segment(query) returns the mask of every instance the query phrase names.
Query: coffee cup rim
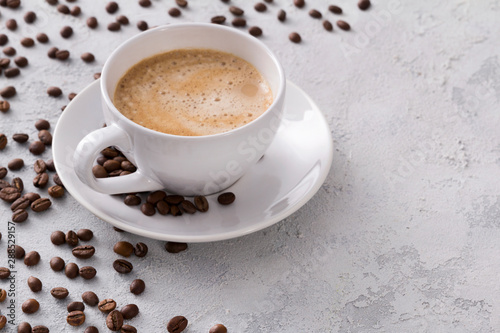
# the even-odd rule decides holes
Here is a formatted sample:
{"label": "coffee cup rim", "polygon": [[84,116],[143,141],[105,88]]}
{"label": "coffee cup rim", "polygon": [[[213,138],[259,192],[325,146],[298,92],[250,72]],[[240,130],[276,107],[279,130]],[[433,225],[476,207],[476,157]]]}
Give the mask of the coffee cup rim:
{"label": "coffee cup rim", "polygon": [[[162,137],[180,138],[188,140],[197,140],[217,138],[233,134],[242,131],[246,128],[253,125],[257,121],[274,109],[276,104],[284,98],[286,82],[284,70],[277,57],[268,46],[256,38],[233,28],[211,23],[176,23],[161,26],[150,29],[128,39],[122,43],[110,54],[105,63],[101,72],[100,85],[101,94],[106,104],[113,114],[131,126],[138,127],[152,135],[158,135]],[[109,95],[105,83],[108,76],[109,68],[112,61],[127,45],[145,37],[147,35],[156,33],[161,30],[183,28],[185,27],[196,27],[205,29],[224,30],[235,34],[262,48],[265,53],[271,58],[278,71],[279,83],[277,91],[272,103],[261,115],[250,122],[234,129],[224,132],[206,135],[194,136],[185,136],[166,133],[161,132],[150,129],[134,122],[125,116],[116,108]]]}

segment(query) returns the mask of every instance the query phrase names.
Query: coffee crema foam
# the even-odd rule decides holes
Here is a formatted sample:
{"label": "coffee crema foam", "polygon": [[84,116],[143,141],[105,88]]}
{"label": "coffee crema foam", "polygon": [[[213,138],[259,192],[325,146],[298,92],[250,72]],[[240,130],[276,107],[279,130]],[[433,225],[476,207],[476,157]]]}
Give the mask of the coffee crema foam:
{"label": "coffee crema foam", "polygon": [[136,123],[153,130],[174,135],[187,136],[200,136],[226,132],[244,125],[259,117],[273,102],[272,92],[264,77],[248,62],[232,54],[208,49],[180,49],[156,55],[141,61],[129,69],[118,83],[114,95],[114,104],[123,115]]}

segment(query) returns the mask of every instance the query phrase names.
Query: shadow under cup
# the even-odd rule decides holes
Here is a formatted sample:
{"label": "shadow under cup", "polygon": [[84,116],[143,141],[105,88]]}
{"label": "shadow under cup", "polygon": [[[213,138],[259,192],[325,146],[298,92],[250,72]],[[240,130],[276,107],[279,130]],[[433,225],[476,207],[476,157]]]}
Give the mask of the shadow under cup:
{"label": "shadow under cup", "polygon": [[[173,193],[185,195],[205,195],[218,192],[230,186],[260,159],[270,144],[281,122],[284,101],[285,79],[282,67],[272,52],[261,42],[254,37],[232,28],[211,24],[190,23],[163,26],[141,33],[123,44],[110,55],[102,71],[101,84],[104,117],[107,124],[115,124],[127,133],[132,141],[129,147],[116,146],[137,166],[138,170],[152,185],[149,190],[166,189]],[[122,76],[134,65],[146,58],[174,49],[201,48],[212,49],[233,54],[251,63],[267,81],[273,93],[273,103],[263,114],[248,124],[227,132],[204,136],[179,136],[158,132],[138,125],[121,114],[112,103],[115,88]],[[128,176],[120,177],[125,183]]]}

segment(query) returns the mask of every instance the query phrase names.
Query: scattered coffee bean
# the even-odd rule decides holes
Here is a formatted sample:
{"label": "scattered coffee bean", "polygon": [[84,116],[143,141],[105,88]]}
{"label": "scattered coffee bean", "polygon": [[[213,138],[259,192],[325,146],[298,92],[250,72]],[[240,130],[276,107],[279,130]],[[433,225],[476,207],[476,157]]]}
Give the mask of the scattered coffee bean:
{"label": "scattered coffee bean", "polygon": [[65,234],[61,231],[58,230],[53,232],[52,233],[50,237],[51,241],[54,245],[61,245],[65,243],[66,242],[66,238]]}
{"label": "scattered coffee bean", "polygon": [[184,251],[188,248],[188,245],[185,243],[172,242],[168,242],[165,244],[165,248],[167,252],[172,253],[178,253]]}
{"label": "scattered coffee bean", "polygon": [[343,30],[348,31],[350,30],[350,26],[347,22],[342,20],[338,20],[336,23],[339,28]]}
{"label": "scattered coffee bean", "polygon": [[99,330],[94,326],[90,326],[86,328],[84,332],[85,333],[99,333]]}
{"label": "scattered coffee bean", "polygon": [[172,17],[179,17],[181,15],[181,11],[177,8],[175,7],[168,9],[168,14]]}
{"label": "scattered coffee bean", "polygon": [[51,47],[47,53],[48,57],[54,59],[57,57],[57,53],[59,50],[59,49],[55,47]]}
{"label": "scattered coffee bean", "polygon": [[150,7],[152,3],[151,2],[150,0],[139,0],[139,2],[138,2],[141,7],[146,7],[144,8]]}
{"label": "scattered coffee bean", "polygon": [[113,22],[109,23],[107,27],[109,31],[119,31],[121,29],[121,25],[117,22]]}
{"label": "scattered coffee bean", "polygon": [[2,199],[4,201],[11,203],[18,199],[21,195],[17,189],[13,187],[6,187],[0,190],[0,199]]}
{"label": "scattered coffee bean", "polygon": [[333,26],[331,22],[327,20],[324,20],[323,22],[323,26],[325,30],[330,31],[334,30],[333,29]]}
{"label": "scattered coffee bean", "polygon": [[65,60],[69,58],[70,54],[70,52],[66,50],[57,50],[59,51],[55,52],[55,57],[59,60]]}
{"label": "scattered coffee bean", "polygon": [[17,259],[23,259],[25,255],[25,249],[18,245],[15,245],[14,252],[14,257]]}
{"label": "scattered coffee bean", "polygon": [[221,15],[217,16],[215,16],[211,18],[211,23],[218,24],[224,24],[225,20],[226,22],[226,17]]}
{"label": "scattered coffee bean", "polygon": [[121,15],[116,18],[117,22],[121,24],[122,25],[127,25],[129,24],[129,20],[125,15]]}
{"label": "scattered coffee bean", "polygon": [[238,7],[234,6],[230,6],[229,9],[229,10],[233,15],[238,16],[242,16],[244,14],[244,10]]}
{"label": "scattered coffee bean", "polygon": [[38,199],[31,204],[31,209],[35,212],[42,212],[46,210],[51,206],[51,202],[50,199],[46,198],[41,198],[39,199]]}
{"label": "scattered coffee bean", "polygon": [[279,21],[284,22],[286,19],[286,13],[283,9],[279,10],[277,17]]}
{"label": "scattered coffee bean", "polygon": [[[294,43],[300,43],[301,41],[301,37],[298,33],[294,32],[293,32],[289,34],[289,40],[293,42]],[[226,203],[221,203],[219,200],[219,203],[224,204]],[[219,196],[218,201],[220,197],[221,196]]]}
{"label": "scattered coffee bean", "polygon": [[71,246],[73,247],[77,245],[79,240],[79,239],[77,235],[74,231],[71,230],[66,233],[65,238],[66,243]]}
{"label": "scattered coffee bean", "polygon": [[89,17],[86,21],[87,26],[92,29],[94,29],[98,26],[98,22],[96,18],[97,17]]}
{"label": "scattered coffee bean", "polygon": [[105,8],[108,13],[111,14],[115,13],[119,8],[118,3],[112,1],[108,3]]}
{"label": "scattered coffee bean", "polygon": [[342,14],[343,10],[339,7],[335,5],[330,5],[328,8],[329,11],[335,14],[339,14],[338,15]]}
{"label": "scattered coffee bean", "polygon": [[131,319],[137,316],[139,312],[139,309],[137,305],[133,304],[127,304],[129,305],[125,305],[120,311],[123,316],[124,319]]}
{"label": "scattered coffee bean", "polygon": [[137,329],[134,327],[130,325],[123,325],[120,331],[120,333],[137,333]]}
{"label": "scattered coffee bean", "polygon": [[0,179],[3,179],[8,173],[8,172],[7,168],[3,167],[0,167]]}
{"label": "scattered coffee bean", "polygon": [[12,136],[13,140],[19,143],[23,143],[27,142],[29,138],[28,134],[22,133],[17,133]]}
{"label": "scattered coffee bean", "polygon": [[[226,192],[221,194],[220,194],[217,199],[220,204],[223,205],[228,205],[234,202],[235,201],[235,197],[234,193],[230,192]],[[300,39],[300,36],[299,37]]]}
{"label": "scattered coffee bean", "polygon": [[91,291],[87,291],[82,294],[82,300],[88,305],[93,307],[94,306],[98,305],[99,301],[99,299],[97,295],[93,292]]}
{"label": "scattered coffee bean", "polygon": [[261,2],[254,4],[254,9],[258,12],[263,12],[267,10],[267,6],[263,3]]}
{"label": "scattered coffee bean", "polygon": [[[21,322],[18,326],[18,333],[32,333],[32,328],[30,324],[26,322]],[[33,332],[35,332],[34,329]]]}
{"label": "scattered coffee bean", "polygon": [[0,34],[0,46],[4,46],[8,41],[8,36],[4,34]]}
{"label": "scattered coffee bean", "polygon": [[95,268],[91,266],[85,266],[81,268],[80,267],[79,274],[83,279],[89,280],[92,279],[96,276],[96,272],[97,273]]}
{"label": "scattered coffee bean", "polygon": [[4,315],[0,315],[0,330],[4,328],[5,327],[7,323],[7,319]]}
{"label": "scattered coffee bean", "polygon": [[24,16],[24,21],[29,24],[33,23],[36,19],[36,13],[32,11],[28,11]]}
{"label": "scattered coffee bean", "polygon": [[53,257],[50,261],[50,266],[52,270],[57,271],[62,271],[65,267],[65,262],[62,258],[58,257]]}
{"label": "scattered coffee bean", "polygon": [[[11,170],[17,170],[21,169],[24,165],[24,160],[20,158],[15,158],[8,162],[8,168]],[[6,141],[6,138],[5,139]]]}
{"label": "scattered coffee bean", "polygon": [[67,316],[67,323],[72,326],[81,326],[85,321],[85,314],[81,311],[72,311],[74,312],[70,312]]}
{"label": "scattered coffee bean", "polygon": [[81,8],[79,6],[75,6],[71,9],[70,13],[73,17],[74,15],[75,17],[80,15],[81,13]]}
{"label": "scattered coffee bean", "polygon": [[58,12],[59,12],[63,14],[70,14],[70,10],[69,7],[63,4],[61,4],[57,6],[57,8]]}
{"label": "scattered coffee bean", "polygon": [[77,94],[72,92],[73,93],[69,93],[68,96],[68,98],[70,101],[74,99],[75,98]]}
{"label": "scattered coffee bean", "polygon": [[53,6],[58,4],[58,0],[46,0],[47,3]]}
{"label": "scattered coffee bean", "polygon": [[14,86],[8,86],[0,90],[0,96],[5,98],[9,98],[15,96],[17,92]]}
{"label": "scattered coffee bean", "polygon": [[132,194],[130,194],[126,196],[124,200],[124,203],[129,206],[136,206],[140,204],[141,203],[141,199],[139,196]]}
{"label": "scattered coffee bean", "polygon": [[137,279],[133,280],[130,286],[130,292],[136,295],[139,295],[143,293],[145,289],[145,282],[141,279]]}
{"label": "scattered coffee bean", "polygon": [[294,0],[294,5],[298,8],[303,8],[305,5],[305,0]]}
{"label": "scattered coffee bean", "polygon": [[6,135],[2,133],[1,135],[0,133],[0,150],[3,150],[6,146],[8,142],[8,139]]}
{"label": "scattered coffee bean", "polygon": [[38,174],[45,172],[47,168],[46,165],[45,161],[41,159],[39,159],[35,161],[34,166],[34,171]]}
{"label": "scattered coffee bean", "polygon": [[52,141],[52,137],[51,133],[47,130],[41,130],[38,135],[40,141],[46,145],[51,145]]}
{"label": "scattered coffee bean", "polygon": [[46,164],[47,170],[52,172],[56,171],[55,168],[54,162],[53,159],[50,159],[46,161]]}
{"label": "scattered coffee bean", "polygon": [[133,269],[133,265],[129,261],[122,259],[118,259],[113,262],[113,267],[118,273],[122,274],[126,274],[130,273]]}
{"label": "scattered coffee bean", "polygon": [[70,303],[69,303],[67,307],[67,312],[79,311],[83,311],[85,310],[85,306],[83,303],[83,302],[78,301],[74,301]]}
{"label": "scattered coffee bean", "polygon": [[[0,289],[0,303],[5,301],[7,294],[6,290],[4,289]],[[31,333],[30,331],[29,333]]]}
{"label": "scattered coffee bean", "polygon": [[361,10],[367,10],[370,6],[371,5],[370,0],[360,0],[358,3],[358,8]]}
{"label": "scattered coffee bean", "polygon": [[29,37],[25,37],[23,38],[22,38],[20,43],[21,43],[22,46],[26,47],[30,47],[34,46],[35,43],[33,39]]}
{"label": "scattered coffee bean", "polygon": [[27,66],[28,64],[28,59],[22,56],[19,56],[15,58],[14,61],[17,66],[22,68]]}
{"label": "scattered coffee bean", "polygon": [[148,246],[145,244],[141,242],[140,242],[136,244],[134,248],[134,254],[138,257],[144,257],[147,255],[148,251]]}
{"label": "scattered coffee bean", "polygon": [[116,331],[120,330],[123,325],[123,317],[120,311],[116,310],[112,310],[108,315],[106,319],[106,324],[108,328],[112,331]]}
{"label": "scattered coffee bean", "polygon": [[321,19],[322,17],[321,11],[320,13],[319,11],[315,9],[311,9],[309,12],[309,14],[312,18]]}
{"label": "scattered coffee bean", "polygon": [[42,290],[42,283],[38,278],[31,276],[30,276],[27,281],[28,285],[32,292],[38,292]]}
{"label": "scattered coffee bean", "polygon": [[6,267],[0,267],[0,279],[8,279],[10,277],[11,273],[10,269]]}
{"label": "scattered coffee bean", "polygon": [[137,22],[137,28],[141,31],[143,31],[148,30],[148,26],[147,22],[146,22],[142,20]]}
{"label": "scattered coffee bean", "polygon": [[227,329],[224,325],[220,324],[217,324],[210,328],[209,333],[227,333]]}
{"label": "scattered coffee bean", "polygon": [[46,326],[42,325],[36,325],[38,326],[34,326],[32,330],[32,333],[49,333],[49,329]]}
{"label": "scattered coffee bean", "polygon": [[184,8],[188,6],[188,4],[187,0],[177,0],[175,1],[178,6],[182,8]]}
{"label": "scattered coffee bean", "polygon": [[35,124],[35,128],[40,131],[43,130],[48,130],[50,127],[50,122],[44,119],[39,119],[41,120],[37,120]]}
{"label": "scattered coffee bean", "polygon": [[39,141],[35,141],[31,143],[29,147],[30,152],[34,155],[38,155],[42,154],[45,150],[45,145],[43,142]]}
{"label": "scattered coffee bean", "polygon": [[20,5],[21,4],[21,0],[7,0],[7,6],[12,9],[18,8]]}
{"label": "scattered coffee bean", "polygon": [[258,37],[262,35],[263,32],[262,29],[256,26],[253,26],[248,30],[250,34],[251,35],[255,37]]}
{"label": "scattered coffee bean", "polygon": [[17,23],[15,19],[10,19],[6,21],[6,25],[7,29],[11,30],[12,31],[16,30],[17,28]]}
{"label": "scattered coffee bean", "polygon": [[32,251],[30,252],[29,252],[25,255],[24,260],[25,265],[30,266],[34,266],[38,264],[40,260],[40,254],[36,251]]}
{"label": "scattered coffee bean", "polygon": [[65,192],[65,191],[63,187],[59,185],[55,185],[48,188],[48,193],[51,197],[55,198],[59,198],[63,196]]}
{"label": "scattered coffee bean", "polygon": [[18,190],[20,192],[22,192],[24,189],[24,185],[22,179],[18,177],[17,177],[12,180],[12,186]]}
{"label": "scattered coffee bean", "polygon": [[54,97],[58,97],[62,94],[62,90],[58,87],[52,86],[47,89],[47,94],[50,96]]}
{"label": "scattered coffee bean", "polygon": [[69,26],[64,26],[60,31],[60,35],[64,38],[66,39],[72,36],[73,32],[73,29]]}
{"label": "scattered coffee bean", "polygon": [[57,299],[65,299],[69,294],[68,290],[66,288],[62,287],[56,287],[52,289],[51,290],[50,292],[53,297]]}
{"label": "scattered coffee bean", "polygon": [[[0,179],[0,190],[7,188],[12,188],[12,193],[13,192],[18,192],[14,187],[13,189],[10,183],[7,181],[2,179],[1,181]],[[3,193],[2,197],[3,196],[4,196],[8,193]],[[14,201],[16,200],[15,198]]]}
{"label": "scattered coffee bean", "polygon": [[38,188],[46,188],[44,187],[48,184],[49,178],[48,174],[45,172],[43,173],[37,174],[33,180],[33,185]]}
{"label": "scattered coffee bean", "polygon": [[11,204],[11,207],[10,207],[12,211],[15,211],[19,209],[25,209],[29,207],[30,206],[30,202],[28,198],[22,197],[21,197],[17,199]]}
{"label": "scattered coffee bean", "polygon": [[38,301],[34,299],[27,299],[22,305],[22,311],[27,314],[31,314],[36,313],[39,309],[40,305]]}
{"label": "scattered coffee bean", "polygon": [[29,199],[30,203],[31,203],[35,201],[40,198],[40,195],[38,193],[30,192],[24,195],[25,198]]}
{"label": "scattered coffee bean", "polygon": [[57,173],[55,175],[54,173],[53,179],[54,183],[55,183],[60,186],[64,187],[64,186]]}
{"label": "scattered coffee bean", "polygon": [[188,324],[188,320],[183,316],[176,316],[171,319],[170,320],[167,325],[167,329],[169,333],[178,333],[184,331]]}
{"label": "scattered coffee bean", "polygon": [[98,303],[98,309],[102,312],[106,313],[112,311],[116,308],[116,303],[114,300],[110,299],[104,299]]}
{"label": "scattered coffee bean", "polygon": [[65,274],[68,278],[72,279],[76,278],[79,274],[79,268],[77,264],[75,263],[68,263],[65,267]]}
{"label": "scattered coffee bean", "polygon": [[94,61],[95,59],[94,55],[92,53],[86,52],[81,55],[81,58],[84,62],[89,63]]}
{"label": "scattered coffee bean", "polygon": [[19,209],[15,211],[14,211],[12,215],[12,221],[17,223],[21,223],[26,221],[28,217],[28,212],[24,209]]}
{"label": "scattered coffee bean", "polygon": [[233,18],[232,22],[231,22],[233,26],[238,27],[245,27],[247,23],[245,19],[243,18],[238,17],[234,19]]}
{"label": "scattered coffee bean", "polygon": [[80,259],[88,259],[92,257],[95,253],[95,249],[94,246],[90,245],[81,245],[74,248],[73,247],[72,253],[74,256]]}
{"label": "scattered coffee bean", "polygon": [[44,33],[38,33],[36,37],[37,41],[43,44],[47,43],[49,40],[48,36]]}
{"label": "scattered coffee bean", "polygon": [[125,257],[129,257],[134,251],[134,247],[131,243],[124,241],[120,241],[116,243],[113,248],[113,251],[118,254]]}
{"label": "scattered coffee bean", "polygon": [[5,112],[9,111],[10,107],[10,103],[8,101],[0,100],[0,112],[6,113]]}
{"label": "scattered coffee bean", "polygon": [[148,202],[147,202],[141,205],[141,212],[145,215],[147,216],[151,216],[155,215],[156,211],[154,205]]}
{"label": "scattered coffee bean", "polygon": [[20,72],[19,68],[13,67],[14,68],[9,68],[4,71],[4,74],[6,78],[12,78],[17,76],[21,73]]}
{"label": "scattered coffee bean", "polygon": [[89,229],[81,229],[77,231],[77,235],[80,240],[85,241],[90,241],[93,237],[93,232]]}
{"label": "scattered coffee bean", "polygon": [[8,46],[10,47],[6,47],[3,49],[3,53],[8,56],[14,56],[16,53],[16,49],[12,47]]}

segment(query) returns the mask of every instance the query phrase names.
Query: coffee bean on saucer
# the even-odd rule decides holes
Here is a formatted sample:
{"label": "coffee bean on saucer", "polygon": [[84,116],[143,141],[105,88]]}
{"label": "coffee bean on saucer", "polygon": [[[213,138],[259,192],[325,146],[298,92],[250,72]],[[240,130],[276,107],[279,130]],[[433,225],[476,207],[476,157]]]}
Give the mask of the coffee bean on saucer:
{"label": "coffee bean on saucer", "polygon": [[74,231],[70,230],[66,233],[65,238],[65,240],[67,244],[73,247],[77,245],[79,240],[79,239],[77,235]]}
{"label": "coffee bean on saucer", "polygon": [[178,206],[172,205],[171,204],[169,213],[174,216],[181,216],[182,214],[182,212]]}
{"label": "coffee bean on saucer", "polygon": [[94,55],[92,53],[86,52],[82,54],[81,57],[82,60],[87,63],[93,62],[95,59]]}
{"label": "coffee bean on saucer", "polygon": [[121,29],[121,25],[117,22],[112,22],[108,24],[107,29],[110,31],[119,31]]}
{"label": "coffee bean on saucer", "polygon": [[130,292],[136,295],[142,294],[144,292],[146,285],[145,287],[145,282],[141,279],[135,279],[137,280],[133,280],[130,286]]}
{"label": "coffee bean on saucer", "polygon": [[361,10],[367,10],[370,6],[371,5],[370,0],[360,0],[358,3],[358,8]]}
{"label": "coffee bean on saucer", "polygon": [[137,316],[139,312],[139,309],[137,305],[135,304],[129,304],[122,307],[122,309],[120,311],[123,316],[124,319],[131,319]]}
{"label": "coffee bean on saucer", "polygon": [[234,202],[235,201],[235,197],[234,193],[230,192],[227,192],[220,194],[217,199],[220,205],[228,205]]}
{"label": "coffee bean on saucer", "polygon": [[221,15],[217,15],[219,16],[215,16],[211,18],[211,23],[218,24],[224,24],[225,20],[226,22],[226,17]]}
{"label": "coffee bean on saucer", "polygon": [[181,202],[185,200],[185,199],[183,196],[179,195],[167,195],[163,200],[169,204],[173,205],[177,205],[181,203]]}
{"label": "coffee bean on saucer", "polygon": [[195,196],[194,199],[194,203],[198,211],[203,212],[207,212],[209,208],[209,205],[207,200],[205,196]]}
{"label": "coffee bean on saucer", "polygon": [[168,9],[168,14],[172,17],[179,17],[181,15],[181,11],[177,8],[175,7]]}
{"label": "coffee bean on saucer", "polygon": [[145,7],[146,8],[151,6],[151,1],[149,0],[139,0],[139,2],[138,2],[141,7]]}
{"label": "coffee bean on saucer", "polygon": [[59,185],[55,185],[48,188],[48,193],[51,197],[55,198],[59,198],[63,196],[65,192],[65,191],[63,187]]}
{"label": "coffee bean on saucer", "polygon": [[65,262],[62,258],[58,257],[53,257],[50,261],[50,266],[52,270],[57,271],[62,271],[65,267]]}
{"label": "coffee bean on saucer", "polygon": [[95,29],[98,25],[98,21],[96,17],[89,17],[86,21],[87,26],[92,29]]}
{"label": "coffee bean on saucer", "polygon": [[141,199],[139,196],[132,194],[130,194],[126,196],[124,200],[124,203],[129,206],[135,206],[140,204],[141,203]]}
{"label": "coffee bean on saucer", "polygon": [[323,26],[325,30],[330,31],[334,30],[333,29],[333,26],[331,22],[327,20],[324,20],[323,22]]}
{"label": "coffee bean on saucer", "polygon": [[0,279],[5,279],[9,278],[11,273],[10,269],[9,269],[6,267],[0,267]]}
{"label": "coffee bean on saucer", "polygon": [[220,324],[216,324],[210,328],[209,333],[227,333],[227,329],[224,325]]}
{"label": "coffee bean on saucer", "polygon": [[85,310],[85,306],[83,303],[83,302],[78,301],[74,301],[70,303],[69,303],[67,307],[67,311],[69,312],[78,311],[83,311]]}
{"label": "coffee bean on saucer", "polygon": [[11,203],[21,197],[21,195],[17,189],[13,187],[6,187],[0,190],[0,199],[9,203]]}
{"label": "coffee bean on saucer", "polygon": [[155,204],[157,210],[159,214],[164,215],[168,215],[170,211],[171,208],[169,204],[162,200]]}
{"label": "coffee bean on saucer", "polygon": [[294,0],[294,5],[299,8],[303,8],[305,4],[305,0]]}
{"label": "coffee bean on saucer", "polygon": [[20,72],[19,68],[13,67],[11,68],[9,68],[4,71],[4,74],[6,78],[12,78],[17,76],[21,73]]}
{"label": "coffee bean on saucer", "polygon": [[94,246],[90,245],[81,245],[72,249],[72,254],[76,257],[80,259],[88,259],[92,257],[95,253],[95,249]]}
{"label": "coffee bean on saucer", "polygon": [[[22,322],[18,325],[17,332],[20,333],[35,333],[35,332],[35,330],[32,331],[32,328],[30,324],[26,322]],[[41,333],[41,331],[39,330],[36,331],[37,333]],[[48,332],[48,331],[49,330],[45,331]]]}
{"label": "coffee bean on saucer", "polygon": [[289,40],[293,42],[294,43],[300,43],[301,41],[301,37],[298,33],[294,32],[293,32],[289,34]]}
{"label": "coffee bean on saucer", "polygon": [[140,242],[136,244],[134,248],[134,254],[138,257],[145,257],[148,252],[148,246],[145,244],[141,242]]}
{"label": "coffee bean on saucer", "polygon": [[122,333],[137,333],[137,329],[134,327],[130,325],[124,324],[126,325],[123,325],[120,331]]}
{"label": "coffee bean on saucer", "polygon": [[81,268],[80,267],[79,274],[83,279],[89,280],[92,279],[96,276],[96,272],[97,273],[95,268],[91,266],[85,266]]}
{"label": "coffee bean on saucer", "polygon": [[22,179],[18,177],[12,179],[12,186],[18,190],[20,192],[22,192],[24,189],[24,185]]}
{"label": "coffee bean on saucer", "polygon": [[122,259],[118,259],[113,262],[113,267],[118,273],[122,274],[126,274],[130,273],[133,269],[133,265],[129,261]]}
{"label": "coffee bean on saucer", "polygon": [[56,288],[52,288],[50,292],[53,297],[57,299],[65,299],[69,294],[68,290],[66,288],[62,287],[54,287]]}
{"label": "coffee bean on saucer", "polygon": [[19,209],[15,211],[14,211],[12,215],[12,221],[17,223],[21,223],[27,220],[28,216],[28,212],[24,209]]}
{"label": "coffee bean on saucer", "polygon": [[118,3],[112,1],[108,3],[105,8],[108,13],[111,14],[115,13],[119,8]]}
{"label": "coffee bean on saucer", "polygon": [[40,195],[38,193],[30,192],[28,193],[27,193],[23,196],[26,198],[31,202],[29,203],[32,203],[40,198]]}
{"label": "coffee bean on saucer", "polygon": [[350,30],[350,26],[347,22],[342,20],[338,20],[337,23],[336,23],[339,28],[343,30],[348,31]]}
{"label": "coffee bean on saucer", "polygon": [[70,10],[69,7],[63,4],[61,4],[57,6],[57,8],[58,12],[59,12],[63,14],[70,14]]}
{"label": "coffee bean on saucer", "polygon": [[141,205],[141,210],[144,215],[149,216],[153,216],[156,212],[154,205],[148,202],[145,203]]}
{"label": "coffee bean on saucer", "polygon": [[149,26],[148,26],[147,22],[146,22],[142,20],[137,22],[137,28],[142,31],[148,30]]}
{"label": "coffee bean on saucer", "polygon": [[57,50],[55,53],[55,57],[59,60],[65,60],[69,58],[70,54],[70,52],[66,50]]}
{"label": "coffee bean on saucer", "polygon": [[50,122],[44,119],[39,119],[41,120],[37,120],[35,124],[35,128],[40,131],[43,130],[48,130],[50,127]]}
{"label": "coffee bean on saucer", "polygon": [[125,257],[129,257],[134,251],[134,247],[131,243],[124,241],[120,241],[116,243],[113,248],[113,251],[118,254]]}
{"label": "coffee bean on saucer", "polygon": [[40,141],[35,141],[31,143],[29,147],[30,152],[34,155],[38,155],[42,154],[45,150],[45,148],[46,148],[44,143]]}
{"label": "coffee bean on saucer", "polygon": [[27,253],[24,258],[24,262],[26,266],[34,266],[38,264],[40,260],[40,254],[36,251],[31,251]]}
{"label": "coffee bean on saucer", "polygon": [[87,291],[82,294],[82,298],[83,302],[92,307],[98,305],[99,301],[99,299],[97,295],[93,292],[91,291]]}
{"label": "coffee bean on saucer", "polygon": [[77,231],[77,235],[80,240],[85,241],[90,241],[93,237],[93,232],[89,229],[81,229]]}
{"label": "coffee bean on saucer", "polygon": [[6,101],[2,100],[0,100],[0,112],[5,113],[8,111],[9,111],[10,107],[10,103]]}
{"label": "coffee bean on saucer", "polygon": [[197,210],[195,206],[191,201],[185,200],[181,202],[180,207],[183,212],[189,214],[194,214]]}
{"label": "coffee bean on saucer", "polygon": [[10,19],[6,21],[6,25],[7,29],[11,30],[12,31],[16,30],[17,28],[17,23],[15,19]]}
{"label": "coffee bean on saucer", "polygon": [[31,207],[32,211],[37,212],[42,212],[46,210],[50,207],[52,203],[51,203],[50,199],[46,198],[41,198],[39,199],[38,199],[31,204]]}
{"label": "coffee bean on saucer", "polygon": [[22,305],[22,311],[27,314],[31,314],[36,313],[39,309],[40,305],[38,301],[34,299],[27,299]]}
{"label": "coffee bean on saucer", "polygon": [[14,252],[14,257],[17,259],[23,259],[25,255],[25,249],[18,245],[15,245]]}
{"label": "coffee bean on saucer", "polygon": [[37,174],[33,180],[33,185],[38,188],[44,188],[47,184],[49,180],[49,176],[48,175],[45,171],[44,173]]}
{"label": "coffee bean on saucer", "polygon": [[85,333],[99,333],[99,330],[94,326],[90,326],[86,328],[84,332]]}
{"label": "coffee bean on saucer", "polygon": [[12,211],[15,211],[19,209],[26,209],[30,206],[30,202],[28,198],[25,198],[24,196],[17,199],[12,203],[10,208],[11,208]]}
{"label": "coffee bean on saucer", "polygon": [[74,312],[70,312],[67,316],[67,323],[72,326],[81,326],[85,321],[85,314],[81,311],[72,311]]}
{"label": "coffee bean on saucer", "polygon": [[68,263],[65,267],[65,274],[68,278],[72,279],[76,278],[79,274],[79,268],[77,264],[75,263]]}
{"label": "coffee bean on saucer", "polygon": [[262,29],[256,26],[254,26],[248,29],[249,32],[252,36],[257,37],[261,36],[263,32],[262,33]]}
{"label": "coffee bean on saucer", "polygon": [[263,12],[267,10],[267,6],[263,3],[261,2],[254,4],[254,9],[258,12]]}
{"label": "coffee bean on saucer", "polygon": [[53,232],[52,233],[50,237],[51,241],[54,245],[61,245],[65,243],[66,242],[66,238],[65,234],[61,231],[58,230]]}
{"label": "coffee bean on saucer", "polygon": [[244,14],[244,10],[238,7],[234,6],[230,6],[229,9],[229,10],[233,15],[238,16],[242,16]]}
{"label": "coffee bean on saucer", "polygon": [[188,320],[183,316],[176,316],[171,319],[170,320],[167,325],[167,329],[169,333],[178,333],[184,331],[188,324]]}
{"label": "coffee bean on saucer", "polygon": [[167,196],[165,192],[163,191],[155,191],[153,192],[152,192],[148,195],[146,200],[148,203],[155,204],[160,201],[164,199]]}
{"label": "coffee bean on saucer", "polygon": [[168,242],[165,244],[165,248],[167,252],[172,253],[178,253],[184,251],[188,248],[188,245],[186,243],[172,242]]}
{"label": "coffee bean on saucer", "polygon": [[9,98],[15,96],[17,92],[14,86],[8,86],[0,90],[0,96],[4,98]]}
{"label": "coffee bean on saucer", "polygon": [[28,285],[32,292],[38,292],[42,290],[42,283],[38,278],[31,276],[30,276],[27,281]]}
{"label": "coffee bean on saucer", "polygon": [[247,24],[245,19],[243,18],[238,17],[234,19],[233,18],[232,22],[231,22],[233,26],[238,27],[245,27],[246,25]]}
{"label": "coffee bean on saucer", "polygon": [[120,311],[116,310],[112,310],[108,315],[106,319],[106,324],[108,328],[112,331],[116,331],[120,330],[123,325],[123,317]]}
{"label": "coffee bean on saucer", "polygon": [[104,299],[98,303],[98,309],[102,312],[107,313],[114,310],[116,307],[116,302],[112,299]]}

